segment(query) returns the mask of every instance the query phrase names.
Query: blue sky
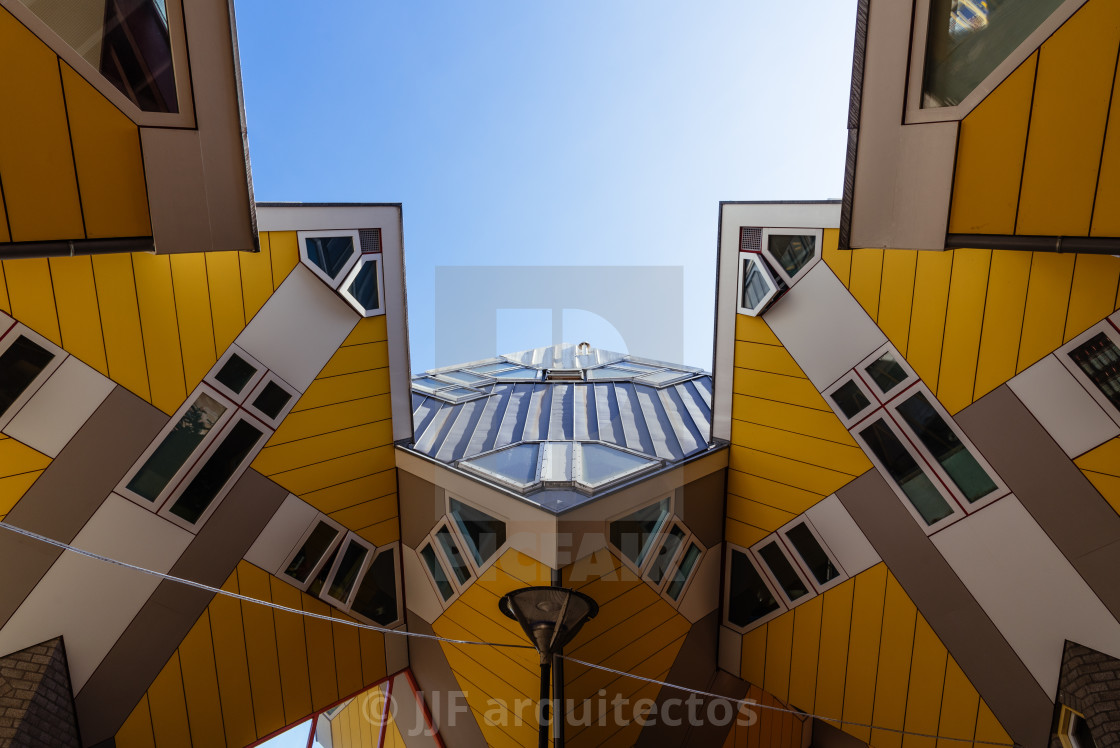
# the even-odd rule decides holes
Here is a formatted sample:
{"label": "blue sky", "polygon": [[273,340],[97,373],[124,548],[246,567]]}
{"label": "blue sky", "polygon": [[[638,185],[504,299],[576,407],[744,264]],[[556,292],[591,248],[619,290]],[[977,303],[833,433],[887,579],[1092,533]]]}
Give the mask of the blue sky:
{"label": "blue sky", "polygon": [[[717,215],[719,200],[819,199],[841,196],[855,0],[805,0],[797,4],[712,0],[689,3],[658,0],[395,0],[307,4],[237,0],[236,9],[256,198],[261,201],[403,202],[412,365],[416,372],[435,365],[435,267],[465,265],[663,265],[683,267],[683,299],[650,299],[638,283],[618,291],[632,296],[635,306],[663,303],[682,307],[685,321],[683,363],[710,368]],[[540,314],[500,314],[499,346],[548,345],[551,329]],[[565,314],[564,338],[609,348],[620,344],[610,325],[589,313]]]}

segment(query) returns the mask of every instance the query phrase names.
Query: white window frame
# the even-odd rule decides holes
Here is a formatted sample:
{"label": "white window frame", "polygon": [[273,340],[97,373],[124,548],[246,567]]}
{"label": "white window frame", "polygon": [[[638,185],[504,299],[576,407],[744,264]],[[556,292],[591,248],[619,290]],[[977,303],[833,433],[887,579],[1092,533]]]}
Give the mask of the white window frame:
{"label": "white window frame", "polygon": [[[744,634],[769,622],[790,610],[785,601],[785,597],[771,580],[765,570],[761,569],[753,554],[748,549],[727,542],[724,554],[724,578],[721,601],[723,610],[722,614],[723,624],[737,633]],[[742,553],[748,562],[752,565],[778,606],[775,610],[743,626],[731,622],[729,617],[732,558],[734,552]]]}
{"label": "white window frame", "polygon": [[[270,370],[266,370],[265,374],[258,380],[254,388],[245,399],[243,406],[245,410],[263,423],[270,429],[275,431],[297,403],[301,395],[297,390]],[[289,394],[290,398],[275,418],[269,416],[254,406],[253,402],[270,382],[274,384]]]}
{"label": "white window frame", "polygon": [[[781,277],[786,284],[791,287],[808,273],[815,265],[821,261],[823,253],[823,230],[818,228],[762,228],[760,252],[769,264],[772,271]],[[782,236],[814,236],[815,250],[814,256],[810,261],[791,276],[785,270],[778,261],[769,251],[769,239],[771,235]]]}
{"label": "white window frame", "polygon": [[[167,502],[170,496],[177,491],[185,476],[193,469],[207,449],[212,446],[216,437],[224,431],[225,426],[238,412],[237,404],[205,382],[200,383],[174,414],[132,466],[125,474],[115,489],[116,493],[150,510],[158,512]],[[150,501],[129,489],[128,484],[143,467],[151,456],[163,443],[203,393],[226,407],[204,438],[194,449],[155,499]]]}
{"label": "white window frame", "polygon": [[0,417],[0,429],[4,428],[18,413],[70,355],[51,341],[22,324],[13,320],[13,324],[9,326],[5,332],[0,335],[0,356],[5,352],[22,336],[53,354],[52,358]]}
{"label": "white window frame", "polygon": [[1120,426],[1120,409],[1109,400],[1072,359],[1069,354],[1075,349],[1081,347],[1090,339],[1101,333],[1105,334],[1116,347],[1120,350],[1120,334],[1114,320],[1115,314],[1091,327],[1055,351],[1055,355],[1061,363],[1104,411],[1116,424]]}
{"label": "white window frame", "polygon": [[[401,555],[398,540],[381,546],[377,546],[373,552],[368,555],[358,577],[351,594],[349,603],[346,608],[346,612],[359,620],[374,626],[386,628],[395,628],[401,625],[404,619],[403,610],[404,606],[401,561]],[[357,591],[376,559],[386,553],[394,556],[395,584],[395,596],[397,603],[397,616],[392,622],[383,624],[372,620],[352,608]]]}
{"label": "white window frame", "polygon": [[[853,372],[849,372],[827,388],[822,393],[823,397],[846,428],[850,430],[864,420],[881,407],[881,403],[863,380]],[[854,383],[868,401],[868,405],[850,418],[846,415],[832,398],[833,394],[849,382]]]}
{"label": "white window frame", "polygon": [[[675,607],[679,606],[686,596],[708,551],[707,547],[690,531],[681,546],[663,581],[660,591],[662,597]],[[670,583],[682,564],[689,548],[694,545],[699,548],[699,553],[694,564],[688,572],[678,596],[674,598],[669,594],[668,590]]]}
{"label": "white window frame", "polygon": [[[277,575],[302,591],[306,591],[323,566],[325,562],[347,533],[346,528],[323,513],[318,513],[305,530],[298,541],[287,555],[277,571]],[[306,580],[302,582],[286,573],[286,570],[299,552],[309,539],[320,523],[326,524],[336,530],[336,535],[313,565],[307,576]]]}
{"label": "white window frame", "polygon": [[[645,503],[622,512],[608,519],[606,525],[606,536],[608,545],[624,565],[640,578],[645,579],[645,573],[650,565],[657,549],[659,548],[666,530],[676,518],[675,509],[677,504],[675,492],[656,500]],[[610,542],[610,526],[613,522],[624,519],[630,515],[644,509],[660,503],[667,499],[669,503],[666,513],[655,528],[651,536],[647,550],[639,565],[633,562],[622,550]]]}
{"label": "white window frame", "polygon": [[[166,497],[156,513],[184,529],[196,533],[208,520],[268,441],[273,431],[243,410],[234,408],[232,415],[219,430],[213,428],[200,446],[204,449],[201,453],[195,452],[198,456],[185,474],[178,478],[178,483]],[[192,523],[172,513],[171,508],[193,479],[202,469],[232,431],[235,425],[244,420],[263,434],[218,491],[198,519]]]}
{"label": "white window frame", "polygon": [[[456,466],[487,480],[493,481],[518,492],[526,493],[541,484],[542,466],[545,450],[544,446],[545,442],[526,442],[522,441],[510,444],[497,449],[462,460],[456,462]],[[473,460],[503,451],[515,448],[524,444],[538,444],[538,450],[534,478],[531,483],[521,483],[501,474],[481,466],[472,464]]]}
{"label": "white window frame", "polygon": [[[772,533],[750,547],[750,552],[756,562],[756,569],[760,570],[771,584],[772,588],[777,590],[789,611],[817,595],[816,589],[811,580],[811,575],[805,573],[802,567],[794,558],[777,533]],[[762,556],[760,552],[763,547],[773,544],[784,557],[804,585],[807,593],[795,600],[789,598],[785,590],[768,564]]]}
{"label": "white window frame", "polygon": [[[348,530],[337,547],[338,551],[334,559],[330,570],[318,595],[319,599],[341,610],[348,610],[357,589],[364,576],[368,564],[376,552],[376,547],[367,541],[352,530]],[[354,583],[349,591],[345,600],[340,600],[330,595],[328,591],[338,572],[344,554],[349,543],[353,543],[366,549],[366,553],[359,565]]]}
{"label": "white window frame", "polygon": [[[736,306],[738,313],[753,317],[760,316],[779,293],[779,287],[768,264],[759,252],[741,252],[738,257],[738,269],[736,289]],[[754,263],[757,267],[769,289],[756,307],[744,307],[742,303],[743,297],[744,283],[746,279],[746,268],[748,263]]]}
{"label": "white window frame", "polygon": [[[451,605],[477,578],[468,552],[464,552],[461,539],[456,532],[449,517],[445,515],[436,524],[424,539],[416,545],[416,549],[422,565],[435,591],[437,597],[445,608]],[[452,562],[437,539],[437,534],[442,528],[447,528],[454,542],[458,543],[460,552],[467,563],[468,579],[461,583],[455,572]],[[453,594],[445,600],[439,591],[437,582],[432,576],[430,570],[420,554],[420,549],[429,544],[433,548],[437,561],[441,565],[445,575],[453,590]]]}
{"label": "white window frame", "polygon": [[[865,394],[870,393],[872,397],[872,405],[878,404],[886,404],[901,395],[914,384],[919,381],[918,375],[892,344],[886,343],[858,364],[854,370],[866,390]],[[888,353],[892,355],[896,362],[907,376],[888,392],[883,392],[878,385],[867,371],[869,366]]]}
{"label": "white window frame", "polygon": [[[333,230],[297,231],[297,237],[299,257],[302,264],[333,289],[337,290],[362,255],[359,230],[355,229]],[[347,236],[352,239],[354,252],[347,260],[339,271],[337,277],[331,277],[317,265],[309,259],[307,250],[306,239],[340,237]]]}
{"label": "white window frame", "polygon": [[[240,404],[246,401],[247,397],[259,383],[267,371],[266,367],[235,344],[231,344],[204,378],[205,382],[235,403]],[[217,375],[233,355],[236,355],[257,370],[247,383],[240,393],[234,391],[223,384],[217,379]]]}
{"label": "white window frame", "polygon": [[[445,493],[444,512],[448,525],[459,543],[461,551],[465,551],[464,555],[476,577],[480,576],[486,570],[493,566],[510,546],[510,521],[505,517],[494,512],[488,507],[481,507],[477,503],[465,500],[459,496],[453,496],[449,493]],[[465,538],[462,530],[452,515],[452,510],[450,504],[452,499],[471,508],[490,516],[504,525],[506,529],[506,541],[495,548],[492,554],[480,564],[476,562],[473,554],[469,550],[470,545]]]}
{"label": "white window frame", "polygon": [[[648,557],[645,562],[642,577],[643,581],[650,585],[661,594],[671,573],[671,570],[675,569],[692,535],[681,519],[674,514],[669,517],[668,521],[662,523],[662,530],[658,535],[656,542],[651,548]],[[650,575],[654,561],[664,545],[674,527],[680,528],[684,535],[679,545],[667,562],[664,574],[659,581],[653,581]]]}
{"label": "white window frame", "polygon": [[[344,276],[344,280],[338,287],[339,294],[363,317],[383,316],[386,312],[384,293],[382,253],[362,253],[359,246],[359,258]],[[349,287],[364,265],[370,263],[376,263],[375,274],[379,306],[371,310],[363,306],[349,291]]]}
{"label": "white window frame", "polygon": [[[818,595],[836,586],[849,578],[848,574],[806,514],[802,514],[782,527],[775,533],[788,551],[787,555],[793,560],[796,567],[800,569],[804,578],[808,580]],[[804,525],[819,545],[839,574],[824,584],[817,581],[808,564],[794,543],[788,536],[788,532],[799,525]]]}

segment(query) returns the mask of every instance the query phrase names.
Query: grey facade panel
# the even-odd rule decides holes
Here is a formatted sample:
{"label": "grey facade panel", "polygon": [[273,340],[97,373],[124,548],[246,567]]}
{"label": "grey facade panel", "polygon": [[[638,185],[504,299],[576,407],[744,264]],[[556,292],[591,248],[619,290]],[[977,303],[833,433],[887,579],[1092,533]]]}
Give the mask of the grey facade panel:
{"label": "grey facade panel", "polygon": [[[432,721],[447,748],[485,748],[487,743],[470,709],[452,709],[451,699],[456,698],[459,707],[466,707],[466,702],[454,673],[437,641],[409,636],[409,659],[411,671],[431,714]],[[434,630],[425,622],[409,610],[407,616],[407,629],[411,632],[434,635]]]}
{"label": "grey facade panel", "polygon": [[872,469],[843,488],[836,494],[872,545],[1014,741],[1025,748],[1044,748],[1047,743],[1053,704],[1007,641],[877,471]]}
{"label": "grey facade panel", "polygon": [[683,489],[683,509],[681,516],[686,525],[706,547],[711,548],[723,541],[726,492],[726,470],[722,469],[685,485]]}

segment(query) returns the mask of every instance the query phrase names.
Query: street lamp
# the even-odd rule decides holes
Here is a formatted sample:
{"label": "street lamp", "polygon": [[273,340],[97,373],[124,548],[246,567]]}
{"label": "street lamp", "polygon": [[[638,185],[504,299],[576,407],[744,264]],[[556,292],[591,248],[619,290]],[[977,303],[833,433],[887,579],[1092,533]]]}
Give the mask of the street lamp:
{"label": "street lamp", "polygon": [[[548,748],[548,718],[549,680],[553,660],[559,668],[563,646],[574,638],[583,625],[598,614],[598,605],[592,598],[582,593],[564,587],[534,586],[516,590],[505,595],[498,604],[502,613],[518,622],[540,655],[541,678],[540,685],[539,748]],[[559,678],[556,685],[558,709],[563,709],[563,683]],[[563,748],[562,716],[554,747]]]}

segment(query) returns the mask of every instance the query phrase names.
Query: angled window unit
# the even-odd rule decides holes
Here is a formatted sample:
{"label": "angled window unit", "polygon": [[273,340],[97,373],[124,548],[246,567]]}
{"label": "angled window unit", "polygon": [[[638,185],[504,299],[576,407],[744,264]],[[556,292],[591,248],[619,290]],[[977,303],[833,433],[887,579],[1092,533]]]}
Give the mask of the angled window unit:
{"label": "angled window unit", "polygon": [[437,545],[443,554],[459,586],[464,586],[471,580],[472,572],[469,564],[448,524],[444,524],[436,530],[434,537]]}
{"label": "angled window unit", "polygon": [[725,556],[724,620],[727,625],[740,633],[744,633],[765,623],[786,611],[787,607],[768,578],[760,571],[753,556],[747,550],[728,544]]}
{"label": "angled window unit", "polygon": [[331,230],[329,231],[297,232],[300,260],[322,280],[334,289],[338,289],[361,255],[361,244],[358,230]]}
{"label": "angled window unit", "polygon": [[348,532],[334,555],[334,561],[326,576],[318,595],[327,602],[342,609],[347,608],[356,589],[359,578],[374,550],[373,546],[352,532]]}
{"label": "angled window unit", "polygon": [[0,428],[5,426],[63,362],[67,354],[45,338],[19,323],[6,324],[10,318],[0,318],[0,328],[7,327],[6,331],[0,334]]}
{"label": "angled window unit", "polygon": [[775,277],[760,253],[752,252],[740,252],[739,261],[737,292],[737,303],[738,313],[750,316],[759,316],[774,302],[783,290],[783,286]]}
{"label": "angled window unit", "polygon": [[418,553],[429,575],[430,580],[444,603],[448,603],[456,593],[456,589],[451,583],[449,574],[440,556],[436,551],[432,542],[429,540],[419,546]]}
{"label": "angled window unit", "polygon": [[281,575],[300,589],[305,591],[345,534],[341,526],[321,513],[310,525],[292,551],[281,566]]}
{"label": "angled window unit", "polygon": [[773,585],[782,595],[787,606],[791,608],[815,595],[815,590],[799,567],[790,557],[777,535],[772,534],[751,548],[757,562],[756,566],[764,571]]}
{"label": "angled window unit", "polygon": [[274,429],[278,428],[281,422],[294,406],[298,400],[299,394],[296,390],[278,377],[269,373],[246,400],[246,406],[248,410]]}
{"label": "angled window unit", "polygon": [[856,372],[861,378],[867,392],[872,393],[877,402],[884,403],[900,394],[908,387],[918,381],[917,375],[905,360],[891,344],[887,343],[865,359],[856,368]]}
{"label": "angled window unit", "polygon": [[802,516],[780,529],[778,533],[790,551],[790,555],[813,585],[819,594],[843,581],[847,576],[844,570],[807,517]]}
{"label": "angled window unit", "polygon": [[857,423],[865,418],[879,406],[878,400],[861,378],[853,374],[849,374],[839,380],[824,391],[824,397],[846,428],[850,429]]}
{"label": "angled window unit", "polygon": [[235,344],[231,344],[203,380],[236,403],[242,403],[257,385],[266,372],[266,367]]}
{"label": "angled window unit", "polygon": [[689,584],[698,565],[704,550],[703,546],[693,537],[684,546],[684,551],[680,555],[677,562],[668,576],[663,594],[675,602],[680,601]]}
{"label": "angled window unit", "polygon": [[381,626],[392,627],[402,622],[401,608],[402,592],[399,558],[399,545],[395,542],[379,548],[369,561],[360,582],[356,586],[349,608],[349,612],[359,618]]}
{"label": "angled window unit", "polygon": [[1060,709],[1056,734],[1062,748],[1097,748],[1091,730],[1083,714],[1063,704]]}
{"label": "angled window unit", "polygon": [[651,553],[649,564],[646,568],[644,578],[660,590],[679,554],[682,550],[689,536],[689,532],[679,520],[674,519],[667,527],[666,531],[661,536],[655,550]]}
{"label": "angled window unit", "polygon": [[467,550],[467,555],[476,571],[480,571],[505,548],[507,540],[507,530],[505,521],[461,501],[448,496],[448,514],[454,527],[457,531],[463,547]]}
{"label": "angled window unit", "polygon": [[457,595],[462,593],[476,575],[462,550],[461,542],[452,529],[452,524],[446,516],[441,520],[418,546],[418,552],[433,584],[444,604],[450,604]]}
{"label": "angled window unit", "polygon": [[364,317],[371,317],[385,314],[382,261],[380,254],[362,254],[357,262],[346,276],[339,288],[340,295],[347,301]]}
{"label": "angled window unit", "polygon": [[762,228],[761,233],[761,250],[772,269],[786,285],[791,286],[803,277],[822,257],[823,230],[804,228]]}
{"label": "angled window unit", "polygon": [[1055,352],[1056,356],[1112,420],[1120,426],[1120,334],[1111,317],[1092,327]]}
{"label": "angled window unit", "polygon": [[609,538],[612,545],[640,576],[644,572],[646,563],[651,557],[650,552],[658,540],[671,515],[671,498],[667,497],[609,522]]}

